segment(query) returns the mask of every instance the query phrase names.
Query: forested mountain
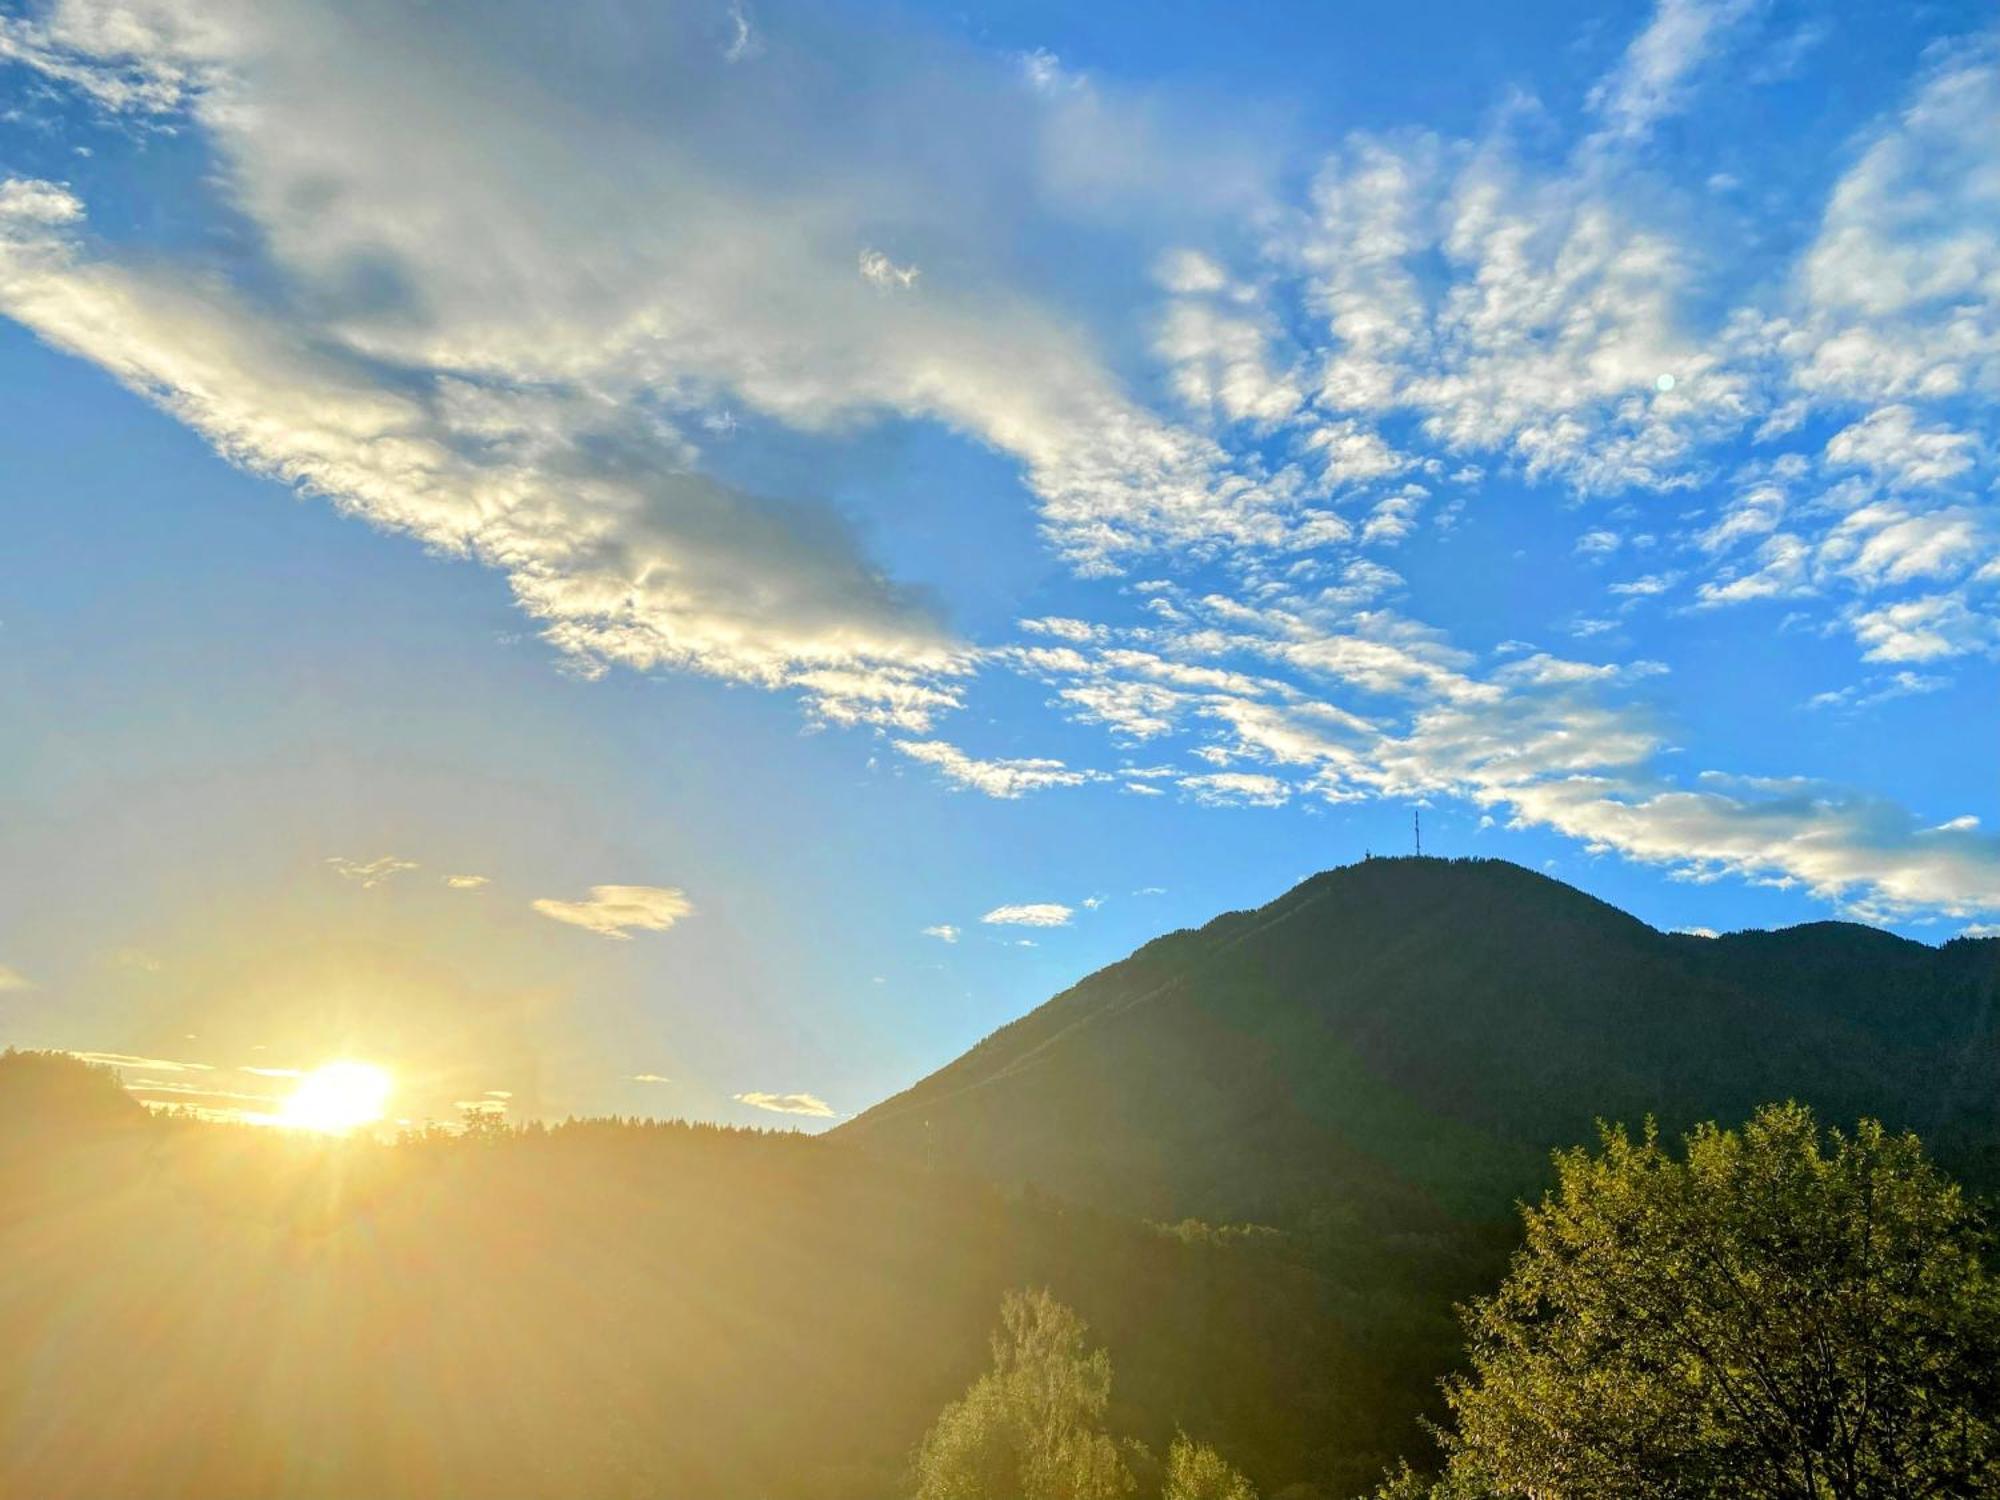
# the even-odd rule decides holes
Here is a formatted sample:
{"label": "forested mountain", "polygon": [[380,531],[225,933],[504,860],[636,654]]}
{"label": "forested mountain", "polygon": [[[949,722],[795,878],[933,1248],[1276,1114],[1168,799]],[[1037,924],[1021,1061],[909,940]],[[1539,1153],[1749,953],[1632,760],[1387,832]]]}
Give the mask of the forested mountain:
{"label": "forested mountain", "polygon": [[636,1497],[870,1500],[908,1492],[904,1463],[933,1417],[987,1365],[986,1333],[1008,1288],[1047,1287],[1118,1354],[1108,1427],[1163,1456],[1177,1428],[1205,1439],[1270,1497],[1323,1500],[1363,1493],[1397,1454],[1424,1455],[1419,1414],[1443,1415],[1436,1382],[1460,1356],[1452,1303],[1493,1287],[1520,1232],[1512,1203],[1548,1181],[1550,1149],[1591,1140],[1595,1118],[1740,1121],[1762,1102],[1796,1096],[1836,1123],[1867,1114],[1921,1131],[1943,1164],[1987,1191],[2000,1179],[1998,941],[1926,946],[1839,922],[1711,939],[1662,933],[1570,888],[1506,863],[1377,859],[1317,876],[1266,907],[1162,938],[1012,1024],[939,1073],[823,1139],[624,1120],[344,1143],[145,1114],[109,1075],[64,1056],[0,1056],[0,1428],[0,1497]]}
{"label": "forested mountain", "polygon": [[836,1139],[1150,1217],[1258,1221],[1300,1231],[1325,1222],[1395,1225],[1491,1218],[1544,1180],[1549,1150],[1591,1139],[1594,1120],[1657,1117],[1668,1130],[1702,1119],[1740,1119],[1764,1101],[1797,1097],[1834,1122],[1866,1114],[1919,1130],[1945,1164],[1980,1189],[2000,1182],[2000,1030],[1995,1016],[2000,940],[1959,940],[1935,948],[1838,921],[1713,938],[1661,932],[1571,887],[1503,861],[1372,859],[1311,877],[1271,904],[1164,937],[1076,985],[922,1082],[843,1126]]}

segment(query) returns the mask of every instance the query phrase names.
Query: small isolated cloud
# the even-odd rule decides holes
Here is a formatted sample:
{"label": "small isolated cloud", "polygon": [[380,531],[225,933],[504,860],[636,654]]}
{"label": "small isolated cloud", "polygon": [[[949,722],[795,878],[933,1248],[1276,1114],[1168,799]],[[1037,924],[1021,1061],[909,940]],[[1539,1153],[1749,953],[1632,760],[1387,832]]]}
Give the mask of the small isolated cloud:
{"label": "small isolated cloud", "polygon": [[1016,925],[1036,927],[1058,927],[1068,925],[1073,914],[1072,907],[1058,903],[1030,903],[996,907],[981,918],[982,923],[996,925]]}
{"label": "small isolated cloud", "polygon": [[1152,896],[1166,894],[1166,888],[1158,886],[1146,886],[1134,890],[1133,895],[1138,896]]}
{"label": "small isolated cloud", "polygon": [[960,935],[960,928],[950,924],[936,924],[922,929],[923,935],[935,938],[948,944],[956,944]]}
{"label": "small isolated cloud", "polygon": [[473,874],[446,875],[443,882],[447,887],[457,890],[477,890],[490,884],[490,877]]}
{"label": "small isolated cloud", "polygon": [[922,272],[914,265],[897,265],[885,254],[877,250],[869,249],[860,253],[859,270],[862,277],[873,285],[886,290],[908,290],[914,286]]}
{"label": "small isolated cloud", "polygon": [[695,909],[681,889],[635,885],[600,885],[591,887],[587,900],[572,901],[544,898],[531,902],[534,910],[554,920],[589,930],[607,938],[627,940],[634,930],[665,931]]}
{"label": "small isolated cloud", "polygon": [[738,63],[757,58],[764,50],[763,39],[756,28],[746,7],[741,0],[733,0],[728,9],[730,32],[729,38],[723,49],[723,56],[729,63]]}
{"label": "small isolated cloud", "polygon": [[1720,936],[1718,930],[1705,926],[1685,926],[1672,929],[1675,933],[1706,939],[1714,939]]}
{"label": "small isolated cloud", "polygon": [[765,1111],[827,1119],[839,1118],[839,1112],[818,1096],[804,1092],[783,1093],[753,1092],[734,1094],[736,1101]]}
{"label": "small isolated cloud", "polygon": [[326,864],[343,878],[357,882],[364,889],[373,888],[398,874],[417,869],[417,863],[392,856],[385,856],[366,862],[336,856],[327,858]]}
{"label": "small isolated cloud", "polygon": [[0,964],[0,994],[9,993],[17,993],[36,989],[35,984],[18,971],[4,964]]}
{"label": "small isolated cloud", "polygon": [[666,1084],[672,1081],[668,1076],[651,1073],[642,1073],[630,1076],[630,1081],[648,1084]]}

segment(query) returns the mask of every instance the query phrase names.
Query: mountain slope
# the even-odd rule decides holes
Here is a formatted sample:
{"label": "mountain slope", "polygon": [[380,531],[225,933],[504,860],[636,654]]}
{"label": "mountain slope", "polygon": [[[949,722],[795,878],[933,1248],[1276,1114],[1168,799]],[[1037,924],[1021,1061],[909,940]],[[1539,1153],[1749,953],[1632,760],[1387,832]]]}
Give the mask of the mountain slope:
{"label": "mountain slope", "polygon": [[1738,1119],[1763,1100],[1798,1096],[1838,1122],[1866,1112],[1921,1131],[1943,1159],[1981,1187],[2000,1181],[2000,1040],[1993,1017],[2000,942],[1957,941],[1935,949],[1855,924],[1829,923],[1710,939],[1661,932],[1562,883],[1503,862],[1385,858],[1322,873],[1265,907],[1162,938],[1072,988],[922,1082],[844,1125],[837,1138],[1148,1216],[1259,1220],[1299,1228],[1321,1218],[1409,1225],[1495,1216],[1539,1181],[1550,1148],[1589,1139],[1597,1117],[1637,1122],[1650,1112],[1671,1130],[1704,1118]]}

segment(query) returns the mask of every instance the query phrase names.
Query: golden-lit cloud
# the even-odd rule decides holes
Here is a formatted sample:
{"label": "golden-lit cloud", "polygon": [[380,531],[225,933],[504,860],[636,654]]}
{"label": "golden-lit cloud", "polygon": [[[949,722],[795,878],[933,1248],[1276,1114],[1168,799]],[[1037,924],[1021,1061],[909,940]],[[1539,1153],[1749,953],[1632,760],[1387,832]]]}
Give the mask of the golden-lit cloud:
{"label": "golden-lit cloud", "polygon": [[0,993],[17,993],[35,989],[36,985],[20,972],[4,964],[0,964]]}
{"label": "golden-lit cloud", "polygon": [[343,878],[357,882],[364,889],[374,888],[394,875],[419,868],[416,863],[393,856],[385,856],[366,862],[336,856],[327,858],[326,863]]}
{"label": "golden-lit cloud", "polygon": [[587,899],[575,902],[543,897],[532,902],[533,909],[546,917],[615,939],[629,939],[633,930],[664,931],[695,910],[682,889],[635,885],[600,885],[591,887]]}
{"label": "golden-lit cloud", "polygon": [[213,1071],[212,1065],[196,1062],[169,1060],[116,1052],[84,1051],[71,1050],[69,1055],[87,1063],[119,1069],[137,1069],[152,1072]]}
{"label": "golden-lit cloud", "polygon": [[818,1096],[806,1092],[774,1093],[755,1091],[735,1094],[733,1098],[738,1102],[766,1111],[827,1119],[841,1118],[839,1112]]}
{"label": "golden-lit cloud", "polygon": [[457,890],[478,890],[490,884],[490,877],[474,874],[456,874],[444,876],[443,883],[449,888]]}
{"label": "golden-lit cloud", "polygon": [[652,1073],[631,1074],[631,1081],[650,1084],[666,1084],[672,1081],[668,1076]]}

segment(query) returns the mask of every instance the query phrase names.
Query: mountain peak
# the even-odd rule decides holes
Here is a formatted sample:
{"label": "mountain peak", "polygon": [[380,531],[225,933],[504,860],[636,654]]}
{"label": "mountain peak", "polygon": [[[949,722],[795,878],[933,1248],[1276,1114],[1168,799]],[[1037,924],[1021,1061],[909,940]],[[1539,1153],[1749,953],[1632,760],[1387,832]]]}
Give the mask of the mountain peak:
{"label": "mountain peak", "polygon": [[1507,861],[1406,856],[1369,858],[1310,876],[1267,905],[1164,936],[1073,986],[919,1084],[841,1127],[843,1138],[1150,1215],[1294,1222],[1336,1201],[1426,1198],[1450,1212],[1498,1213],[1540,1178],[1550,1149],[1591,1139],[1597,1119],[1657,1116],[1671,1129],[1704,1118],[1739,1118],[1767,1100],[1799,1096],[1837,1120],[1865,1113],[1927,1130],[1942,1150],[1996,1136],[1992,1086],[2000,1077],[1992,1011],[1997,963],[1984,963],[1846,922],[1698,942],[1663,932],[1568,884]]}

